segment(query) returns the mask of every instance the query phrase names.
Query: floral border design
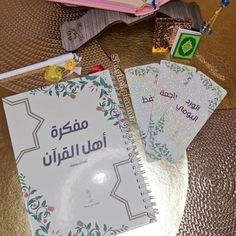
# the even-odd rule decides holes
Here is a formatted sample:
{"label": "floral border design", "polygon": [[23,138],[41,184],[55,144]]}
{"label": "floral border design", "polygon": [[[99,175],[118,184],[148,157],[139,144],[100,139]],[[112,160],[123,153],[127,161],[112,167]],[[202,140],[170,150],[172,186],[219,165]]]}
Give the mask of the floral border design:
{"label": "floral border design", "polygon": [[187,69],[186,68],[185,66],[181,66],[176,63],[166,61],[164,62],[166,66],[166,67],[177,74],[181,72],[183,72]]}
{"label": "floral border design", "polygon": [[208,78],[203,74],[200,74],[200,78],[202,82],[207,91],[208,90],[214,91],[216,96],[212,99],[207,101],[209,102],[208,109],[208,113],[211,114],[212,114],[222,100],[223,98],[223,94],[221,88],[216,84]]}
{"label": "floral border design", "polygon": [[83,90],[85,86],[89,84],[90,81],[91,83],[90,85],[91,91],[97,91],[97,88],[102,85],[105,87],[105,82],[103,78],[100,78],[100,81],[95,80],[100,76],[98,75],[92,75],[90,76],[84,76],[80,77],[76,80],[70,80],[62,82],[48,86],[46,86],[30,91],[31,96],[32,95],[36,95],[38,93],[43,93],[51,96],[56,95],[58,98],[62,96],[63,97],[69,97],[73,99],[77,98],[76,97],[76,94]]}
{"label": "floral border design", "polygon": [[[25,180],[26,177],[21,173],[19,176],[19,178],[25,203],[27,213],[38,223],[38,228],[34,231],[34,236],[42,236],[53,235],[62,236],[59,230],[54,230],[54,229],[50,231],[50,227],[51,221],[49,221],[51,214],[55,209],[54,207],[48,206],[46,200],[42,200],[43,196],[36,194],[37,190],[32,188],[31,186],[26,185]],[[66,235],[69,236],[110,236],[119,234],[128,230],[128,226],[122,225],[119,229],[115,229],[104,224],[101,226],[98,226],[97,221],[93,227],[91,223],[85,224],[80,220],[77,221],[77,226]]]}
{"label": "floral border design", "polygon": [[113,125],[118,126],[122,132],[125,143],[128,147],[128,151],[132,149],[132,144],[131,140],[132,136],[128,125],[128,121],[124,118],[119,106],[113,99],[113,86],[107,82],[106,75],[103,73],[99,73],[101,74],[95,75],[97,74],[78,77],[77,79],[65,81],[60,83],[51,85],[52,86],[47,86],[33,90],[29,93],[32,95],[36,95],[38,93],[42,93],[51,96],[55,96],[55,95],[59,98],[64,98],[69,97],[75,99],[77,94],[84,90],[86,86],[90,88],[91,92],[99,93],[99,98],[100,100],[98,105],[96,108],[97,111],[102,112],[107,119],[114,122]]}
{"label": "floral border design", "polygon": [[193,79],[194,75],[193,71],[187,66],[181,66],[176,63],[165,61],[164,63],[166,67],[177,74],[180,73],[185,72],[185,74],[187,77],[184,82],[183,84],[186,85]]}
{"label": "floral border design", "polygon": [[146,146],[147,142],[146,143],[147,140],[147,136],[148,138],[147,134],[148,133],[146,133],[141,130],[140,131],[140,135],[143,145]]}
{"label": "floral border design", "polygon": [[194,75],[193,71],[187,67],[185,65],[184,67],[185,71],[185,75],[187,75],[186,82],[185,80],[184,85],[186,85],[193,79]]}
{"label": "floral border design", "polygon": [[104,226],[99,226],[96,221],[93,227],[92,224],[93,223],[85,224],[80,220],[78,222],[77,220],[77,225],[74,230],[74,232],[70,231],[68,235],[69,236],[109,236],[116,235],[120,233],[124,232],[128,230],[128,226],[122,225],[119,229],[115,229],[112,227],[110,227],[105,224],[102,225]]}
{"label": "floral border design", "polygon": [[173,157],[169,149],[168,149],[166,144],[163,144],[156,142],[156,139],[159,134],[164,132],[165,120],[165,113],[156,124],[151,118],[150,120],[148,132],[149,134],[148,136],[149,140],[147,148],[146,146],[146,151],[150,158],[152,159],[156,159],[160,160],[161,159],[166,158],[171,161],[172,161]]}
{"label": "floral border design", "polygon": [[[153,65],[149,65],[144,67],[145,66],[136,67],[128,69],[126,73],[129,73],[132,77],[134,80],[135,78],[136,80],[137,76],[144,77],[150,75],[154,75],[156,79],[154,83],[156,84],[157,82],[158,77],[159,73],[159,68]],[[147,133],[141,130],[140,129],[140,134],[143,145],[146,146]]]}
{"label": "floral border design", "polygon": [[126,127],[127,129],[127,124],[119,108],[118,104],[114,102],[112,97],[113,89],[112,85],[108,84],[105,77],[106,76],[100,75],[94,75],[82,76],[75,80],[70,80],[49,86],[45,86],[31,91],[30,94],[35,95],[38,93],[48,94],[46,95],[52,96],[56,95],[58,98],[63,97],[69,97],[75,99],[77,94],[83,90],[87,85],[91,90],[91,92],[100,92],[99,96],[100,102],[95,110],[103,112],[105,117],[108,117],[108,120],[114,120],[114,125],[118,125],[123,131]]}
{"label": "floral border design", "polygon": [[25,182],[25,176],[21,173],[19,176],[19,178],[25,203],[27,213],[37,222],[39,226],[35,231],[34,236],[41,236],[49,233],[50,225],[51,223],[49,219],[51,215],[51,214],[54,210],[54,207],[50,206],[48,206],[46,200],[42,200],[43,195],[38,195],[36,194],[37,190],[32,188],[31,186],[27,186]]}
{"label": "floral border design", "polygon": [[146,67],[144,68],[146,69],[138,67],[139,68],[135,68],[137,67],[129,69],[126,71],[133,76],[137,77],[138,76],[146,77],[144,76],[151,74],[153,75],[154,74],[156,78],[158,78],[159,70],[159,69],[153,66],[148,66]]}

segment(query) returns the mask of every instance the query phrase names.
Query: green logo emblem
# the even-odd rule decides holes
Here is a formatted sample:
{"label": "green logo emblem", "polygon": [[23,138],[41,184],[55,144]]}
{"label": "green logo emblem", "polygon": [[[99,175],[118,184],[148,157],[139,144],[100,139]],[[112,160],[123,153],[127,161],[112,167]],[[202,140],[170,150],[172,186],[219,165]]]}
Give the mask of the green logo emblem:
{"label": "green logo emblem", "polygon": [[180,44],[179,49],[179,54],[182,56],[188,56],[194,51],[196,44],[196,40],[192,37],[186,37],[188,38],[184,38]]}

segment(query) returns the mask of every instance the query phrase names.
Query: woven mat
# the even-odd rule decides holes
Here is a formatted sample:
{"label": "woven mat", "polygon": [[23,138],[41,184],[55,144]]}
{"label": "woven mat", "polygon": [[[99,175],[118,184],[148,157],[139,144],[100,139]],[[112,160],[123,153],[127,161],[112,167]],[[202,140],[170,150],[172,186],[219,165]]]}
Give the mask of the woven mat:
{"label": "woven mat", "polygon": [[45,0],[1,0],[0,9],[0,20],[1,24],[0,31],[0,73],[2,73],[29,65],[42,61],[54,56],[64,54],[65,52],[61,45],[59,28],[65,20],[76,20],[86,12],[86,9],[65,7],[57,3],[52,3]]}
{"label": "woven mat", "polygon": [[60,5],[62,4],[55,3],[53,4],[45,0],[40,1],[36,0],[1,0],[0,8],[1,14],[0,13],[1,31],[4,32],[4,35],[1,34],[0,43],[10,42],[22,39],[29,39],[39,37],[46,37],[56,39],[60,39],[60,33],[58,29],[62,24],[65,20],[72,20],[76,19],[84,14],[85,10],[81,10],[81,8],[71,8]]}
{"label": "woven mat", "polygon": [[231,110],[217,110],[211,117],[192,143],[188,149],[189,184],[187,198],[184,215],[179,230],[178,236],[236,236],[236,109]]}
{"label": "woven mat", "polygon": [[[49,58],[66,53],[61,44],[59,27],[63,24],[64,21],[69,21],[77,19],[86,13],[86,9],[82,8],[65,7],[60,4],[49,2],[45,0],[1,0],[0,9],[0,20],[1,24],[0,31],[0,73],[2,73],[29,65],[46,60]],[[44,81],[42,76],[44,69],[36,71],[38,73],[27,73],[27,75],[16,76],[9,79],[0,81],[0,86],[17,93],[23,92],[43,86],[48,85],[47,81]],[[82,57],[82,73],[87,73],[94,66],[101,64],[107,69],[112,69],[112,63],[108,57],[97,42],[95,41],[81,48],[78,52]]]}

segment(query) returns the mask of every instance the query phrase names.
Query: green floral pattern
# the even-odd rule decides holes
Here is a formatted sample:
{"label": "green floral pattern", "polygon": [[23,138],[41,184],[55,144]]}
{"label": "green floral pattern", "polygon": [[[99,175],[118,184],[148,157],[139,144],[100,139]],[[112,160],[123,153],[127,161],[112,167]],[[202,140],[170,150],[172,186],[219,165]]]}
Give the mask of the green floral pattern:
{"label": "green floral pattern", "polygon": [[109,83],[107,81],[106,75],[103,73],[96,75],[91,75],[83,76],[73,80],[70,80],[44,87],[33,90],[29,94],[34,95],[41,93],[51,96],[56,96],[59,98],[64,98],[69,97],[75,99],[77,94],[84,90],[85,87],[87,87],[93,92],[98,93],[99,99],[99,103],[95,110],[103,113],[107,120],[112,121],[114,125],[119,127],[122,132],[128,150],[132,150],[133,146],[131,141],[132,135],[128,125],[128,121],[124,118],[119,106],[119,104],[114,101],[114,96],[115,92],[113,90],[113,86]]}
{"label": "green floral pattern", "polygon": [[222,100],[223,98],[223,94],[221,88],[216,84],[209,79],[203,74],[200,73],[200,78],[203,84],[206,89],[206,90],[210,90],[215,92],[215,97],[212,99],[207,102],[209,102],[208,109],[208,113],[211,114],[212,114]]}
{"label": "green floral pattern", "polygon": [[164,63],[167,68],[169,68],[169,69],[177,74],[184,72],[186,68],[183,66],[181,66],[175,63],[166,61]]}
{"label": "green floral pattern", "polygon": [[132,68],[128,69],[128,71],[127,72],[133,76],[137,77],[138,76],[144,77],[148,75],[155,75],[156,78],[158,78],[159,69],[156,67],[152,66],[148,66],[146,67],[145,65],[145,68]]}
{"label": "green floral pattern", "polygon": [[30,93],[31,95],[35,95],[38,93],[43,93],[52,96],[56,95],[58,97],[69,97],[73,99],[77,98],[76,97],[76,94],[83,90],[85,86],[89,85],[91,89],[91,91],[97,91],[98,87],[101,86],[105,87],[107,85],[106,84],[103,78],[97,75],[93,76],[92,75],[90,76],[86,76],[78,78],[80,79],[74,80],[70,80],[48,86],[45,86],[31,91]]}
{"label": "green floral pattern", "polygon": [[[25,180],[25,176],[21,173],[19,177],[25,203],[27,213],[31,216],[38,226],[34,233],[34,236],[48,236],[53,235],[62,236],[59,230],[51,230],[50,227],[51,222],[49,220],[51,213],[55,210],[53,206],[48,206],[46,200],[42,200],[43,196],[36,194],[37,190],[32,188],[31,186],[26,185]],[[92,224],[93,223],[85,224],[80,220],[78,220],[75,228],[68,233],[67,236],[113,236],[128,230],[128,226],[122,225],[120,228],[116,229],[105,224],[103,226],[99,226],[96,222],[93,227]]]}
{"label": "green floral pattern", "polygon": [[163,115],[160,119],[157,124],[151,119],[149,124],[148,135],[149,140],[148,145],[148,147],[146,147],[146,151],[150,158],[153,159],[157,159],[159,160],[165,158],[171,161],[172,159],[172,155],[168,148],[167,149],[167,145],[165,144],[158,143],[157,138],[160,133],[164,132],[165,120],[165,115]]}
{"label": "green floral pattern", "polygon": [[75,99],[77,94],[81,92],[87,86],[93,92],[99,93],[99,97],[100,101],[95,110],[103,112],[105,117],[109,120],[115,121],[113,124],[119,126],[123,130],[127,128],[127,123],[122,114],[119,108],[119,105],[114,101],[112,96],[113,92],[113,87],[107,82],[105,76],[101,75],[97,75],[85,76],[79,78],[75,80],[70,80],[44,87],[33,90],[29,93],[32,95],[36,95],[38,93],[42,93],[46,94],[50,96],[57,96],[58,98],[63,97],[69,97]]}
{"label": "green floral pattern", "polygon": [[143,145],[146,146],[147,133],[146,133],[141,130],[140,129],[140,134]]}
{"label": "green floral pattern", "polygon": [[25,198],[25,204],[27,213],[37,222],[38,226],[34,233],[34,236],[43,236],[48,234],[49,232],[51,222],[49,220],[52,211],[53,212],[54,211],[54,207],[48,206],[46,200],[42,200],[43,196],[41,195],[36,194],[37,190],[32,188],[25,183],[25,176],[22,174],[20,174],[19,178],[23,194],[24,200]]}
{"label": "green floral pattern", "polygon": [[193,71],[188,67],[187,66],[179,65],[175,63],[166,61],[164,61],[165,66],[172,71],[176,73],[177,76],[179,73],[183,73],[184,71],[186,78],[184,82],[184,85],[186,85],[193,79],[194,75]]}
{"label": "green floral pattern", "polygon": [[110,227],[105,224],[102,225],[104,226],[99,226],[96,222],[93,227],[92,223],[86,224],[79,220],[77,223],[77,225],[72,233],[72,231],[69,232],[68,236],[111,236],[116,235],[120,233],[124,232],[128,230],[128,226],[122,225],[119,229],[115,229],[112,227]]}
{"label": "green floral pattern", "polygon": [[184,66],[186,77],[186,81],[185,79],[184,85],[186,85],[193,79],[194,75],[193,71],[187,67]]}
{"label": "green floral pattern", "polygon": [[[142,78],[147,76],[151,76],[156,78],[155,83],[156,85],[157,81],[159,72],[159,68],[153,65],[148,65],[150,66],[141,67],[136,67],[128,69],[127,72],[128,74],[132,75],[133,80],[134,79],[137,79],[137,77],[141,77]],[[140,134],[142,141],[144,145],[145,147],[146,145],[146,143],[147,133],[140,130]]]}

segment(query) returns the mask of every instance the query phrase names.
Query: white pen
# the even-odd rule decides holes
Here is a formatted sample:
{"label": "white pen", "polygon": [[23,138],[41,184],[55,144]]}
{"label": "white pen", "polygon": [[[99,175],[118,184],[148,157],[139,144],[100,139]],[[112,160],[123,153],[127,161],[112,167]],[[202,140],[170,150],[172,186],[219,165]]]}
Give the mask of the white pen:
{"label": "white pen", "polygon": [[17,75],[29,72],[35,70],[51,65],[56,65],[66,61],[74,58],[74,54],[73,53],[69,53],[57,57],[51,58],[45,61],[28,66],[18,69],[14,70],[1,74],[0,75],[0,80],[3,79],[11,77]]}

